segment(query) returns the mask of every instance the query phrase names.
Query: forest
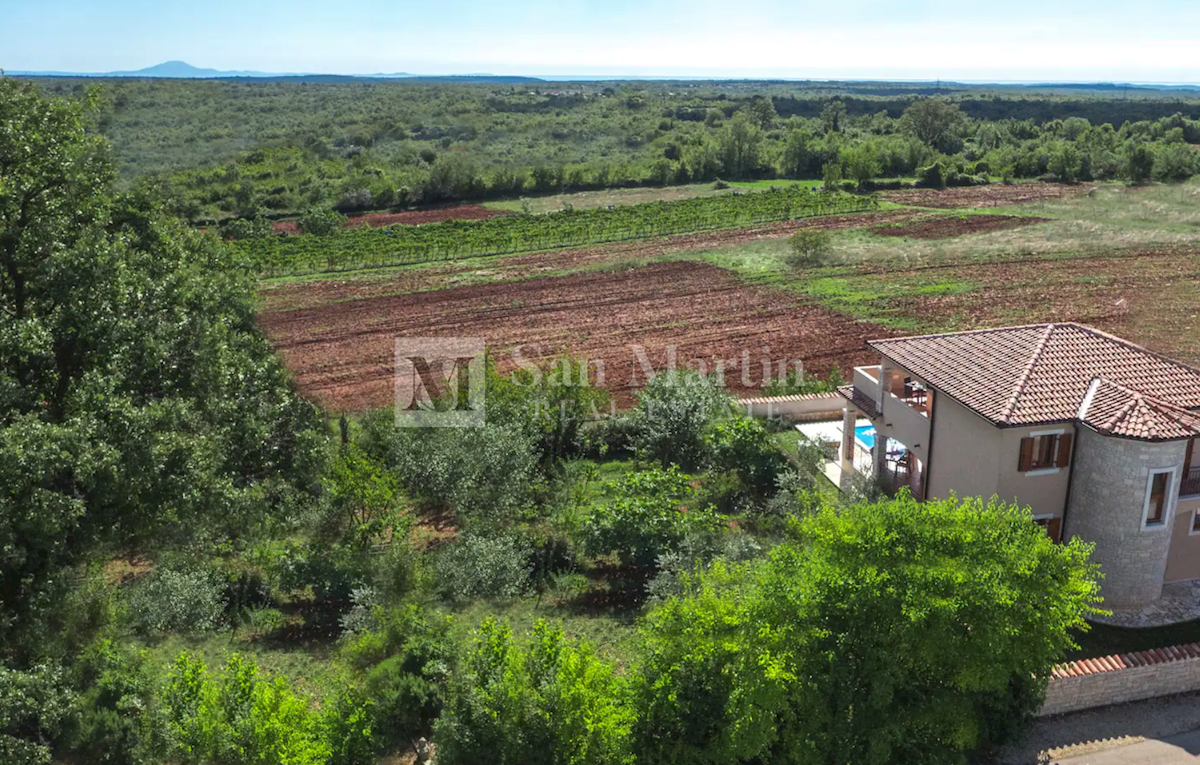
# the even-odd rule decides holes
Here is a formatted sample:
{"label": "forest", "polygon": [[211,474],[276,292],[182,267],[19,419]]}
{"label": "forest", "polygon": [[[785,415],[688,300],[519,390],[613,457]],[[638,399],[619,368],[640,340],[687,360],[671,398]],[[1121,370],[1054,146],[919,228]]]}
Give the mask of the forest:
{"label": "forest", "polygon": [[869,188],[873,179],[941,182],[1045,178],[1067,182],[1181,180],[1197,172],[1196,144],[1200,143],[1200,103],[1190,91],[1093,91],[952,86],[932,87],[874,84],[653,82],[483,84],[379,82],[334,83],[44,79],[36,82],[50,94],[97,100],[96,129],[110,140],[124,186],[147,184],[181,216],[198,223],[240,218],[293,216],[314,206],[346,213],[577,190],[751,179],[819,179]]}

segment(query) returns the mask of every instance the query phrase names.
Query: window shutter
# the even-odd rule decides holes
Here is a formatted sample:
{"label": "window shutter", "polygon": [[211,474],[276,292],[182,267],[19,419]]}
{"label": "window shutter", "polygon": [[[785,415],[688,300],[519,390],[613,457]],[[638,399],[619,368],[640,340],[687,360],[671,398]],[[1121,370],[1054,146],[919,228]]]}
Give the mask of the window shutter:
{"label": "window shutter", "polygon": [[1061,468],[1069,466],[1070,462],[1073,439],[1073,435],[1068,433],[1059,436],[1058,445],[1058,452],[1056,462],[1056,466]]}
{"label": "window shutter", "polygon": [[1062,522],[1062,518],[1054,518],[1048,521],[1046,528],[1047,533],[1051,540],[1057,542],[1061,542]]}
{"label": "window shutter", "polygon": [[1031,471],[1035,444],[1035,438],[1023,438],[1021,441],[1019,458],[1018,471],[1023,473]]}

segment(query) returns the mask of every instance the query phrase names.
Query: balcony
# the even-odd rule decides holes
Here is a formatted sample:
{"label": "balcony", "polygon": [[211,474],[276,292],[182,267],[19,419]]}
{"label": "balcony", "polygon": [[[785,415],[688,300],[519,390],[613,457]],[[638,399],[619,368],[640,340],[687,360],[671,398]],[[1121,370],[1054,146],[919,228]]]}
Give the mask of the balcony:
{"label": "balcony", "polygon": [[880,385],[879,380],[882,370],[881,366],[872,366],[870,367],[858,367],[854,369],[853,385],[854,389],[870,400],[879,401]]}
{"label": "balcony", "polygon": [[1179,494],[1180,497],[1187,496],[1200,495],[1200,468],[1195,468],[1184,472],[1181,483]]}

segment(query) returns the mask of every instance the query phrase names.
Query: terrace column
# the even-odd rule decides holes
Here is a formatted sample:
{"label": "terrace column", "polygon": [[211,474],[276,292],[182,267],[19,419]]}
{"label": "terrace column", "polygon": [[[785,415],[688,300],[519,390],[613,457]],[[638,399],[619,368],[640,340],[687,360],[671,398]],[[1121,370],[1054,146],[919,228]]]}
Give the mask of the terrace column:
{"label": "terrace column", "polygon": [[855,452],[855,427],[857,419],[855,410],[851,406],[845,405],[843,413],[842,453],[842,470],[853,469],[853,464]]}

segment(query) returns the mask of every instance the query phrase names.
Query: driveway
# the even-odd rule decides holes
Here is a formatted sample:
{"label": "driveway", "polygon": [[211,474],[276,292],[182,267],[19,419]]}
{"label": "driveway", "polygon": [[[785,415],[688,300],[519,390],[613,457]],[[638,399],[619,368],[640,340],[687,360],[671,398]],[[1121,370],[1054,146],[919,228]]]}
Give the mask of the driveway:
{"label": "driveway", "polygon": [[1200,761],[1200,729],[1188,733],[1170,737],[1160,740],[1154,739],[1144,740],[1086,754],[1051,760],[1052,765],[1197,765]]}
{"label": "driveway", "polygon": [[1189,693],[1036,720],[1024,744],[1006,747],[991,761],[995,765],[1045,765],[1049,763],[1070,765],[1200,765],[1200,693]]}

